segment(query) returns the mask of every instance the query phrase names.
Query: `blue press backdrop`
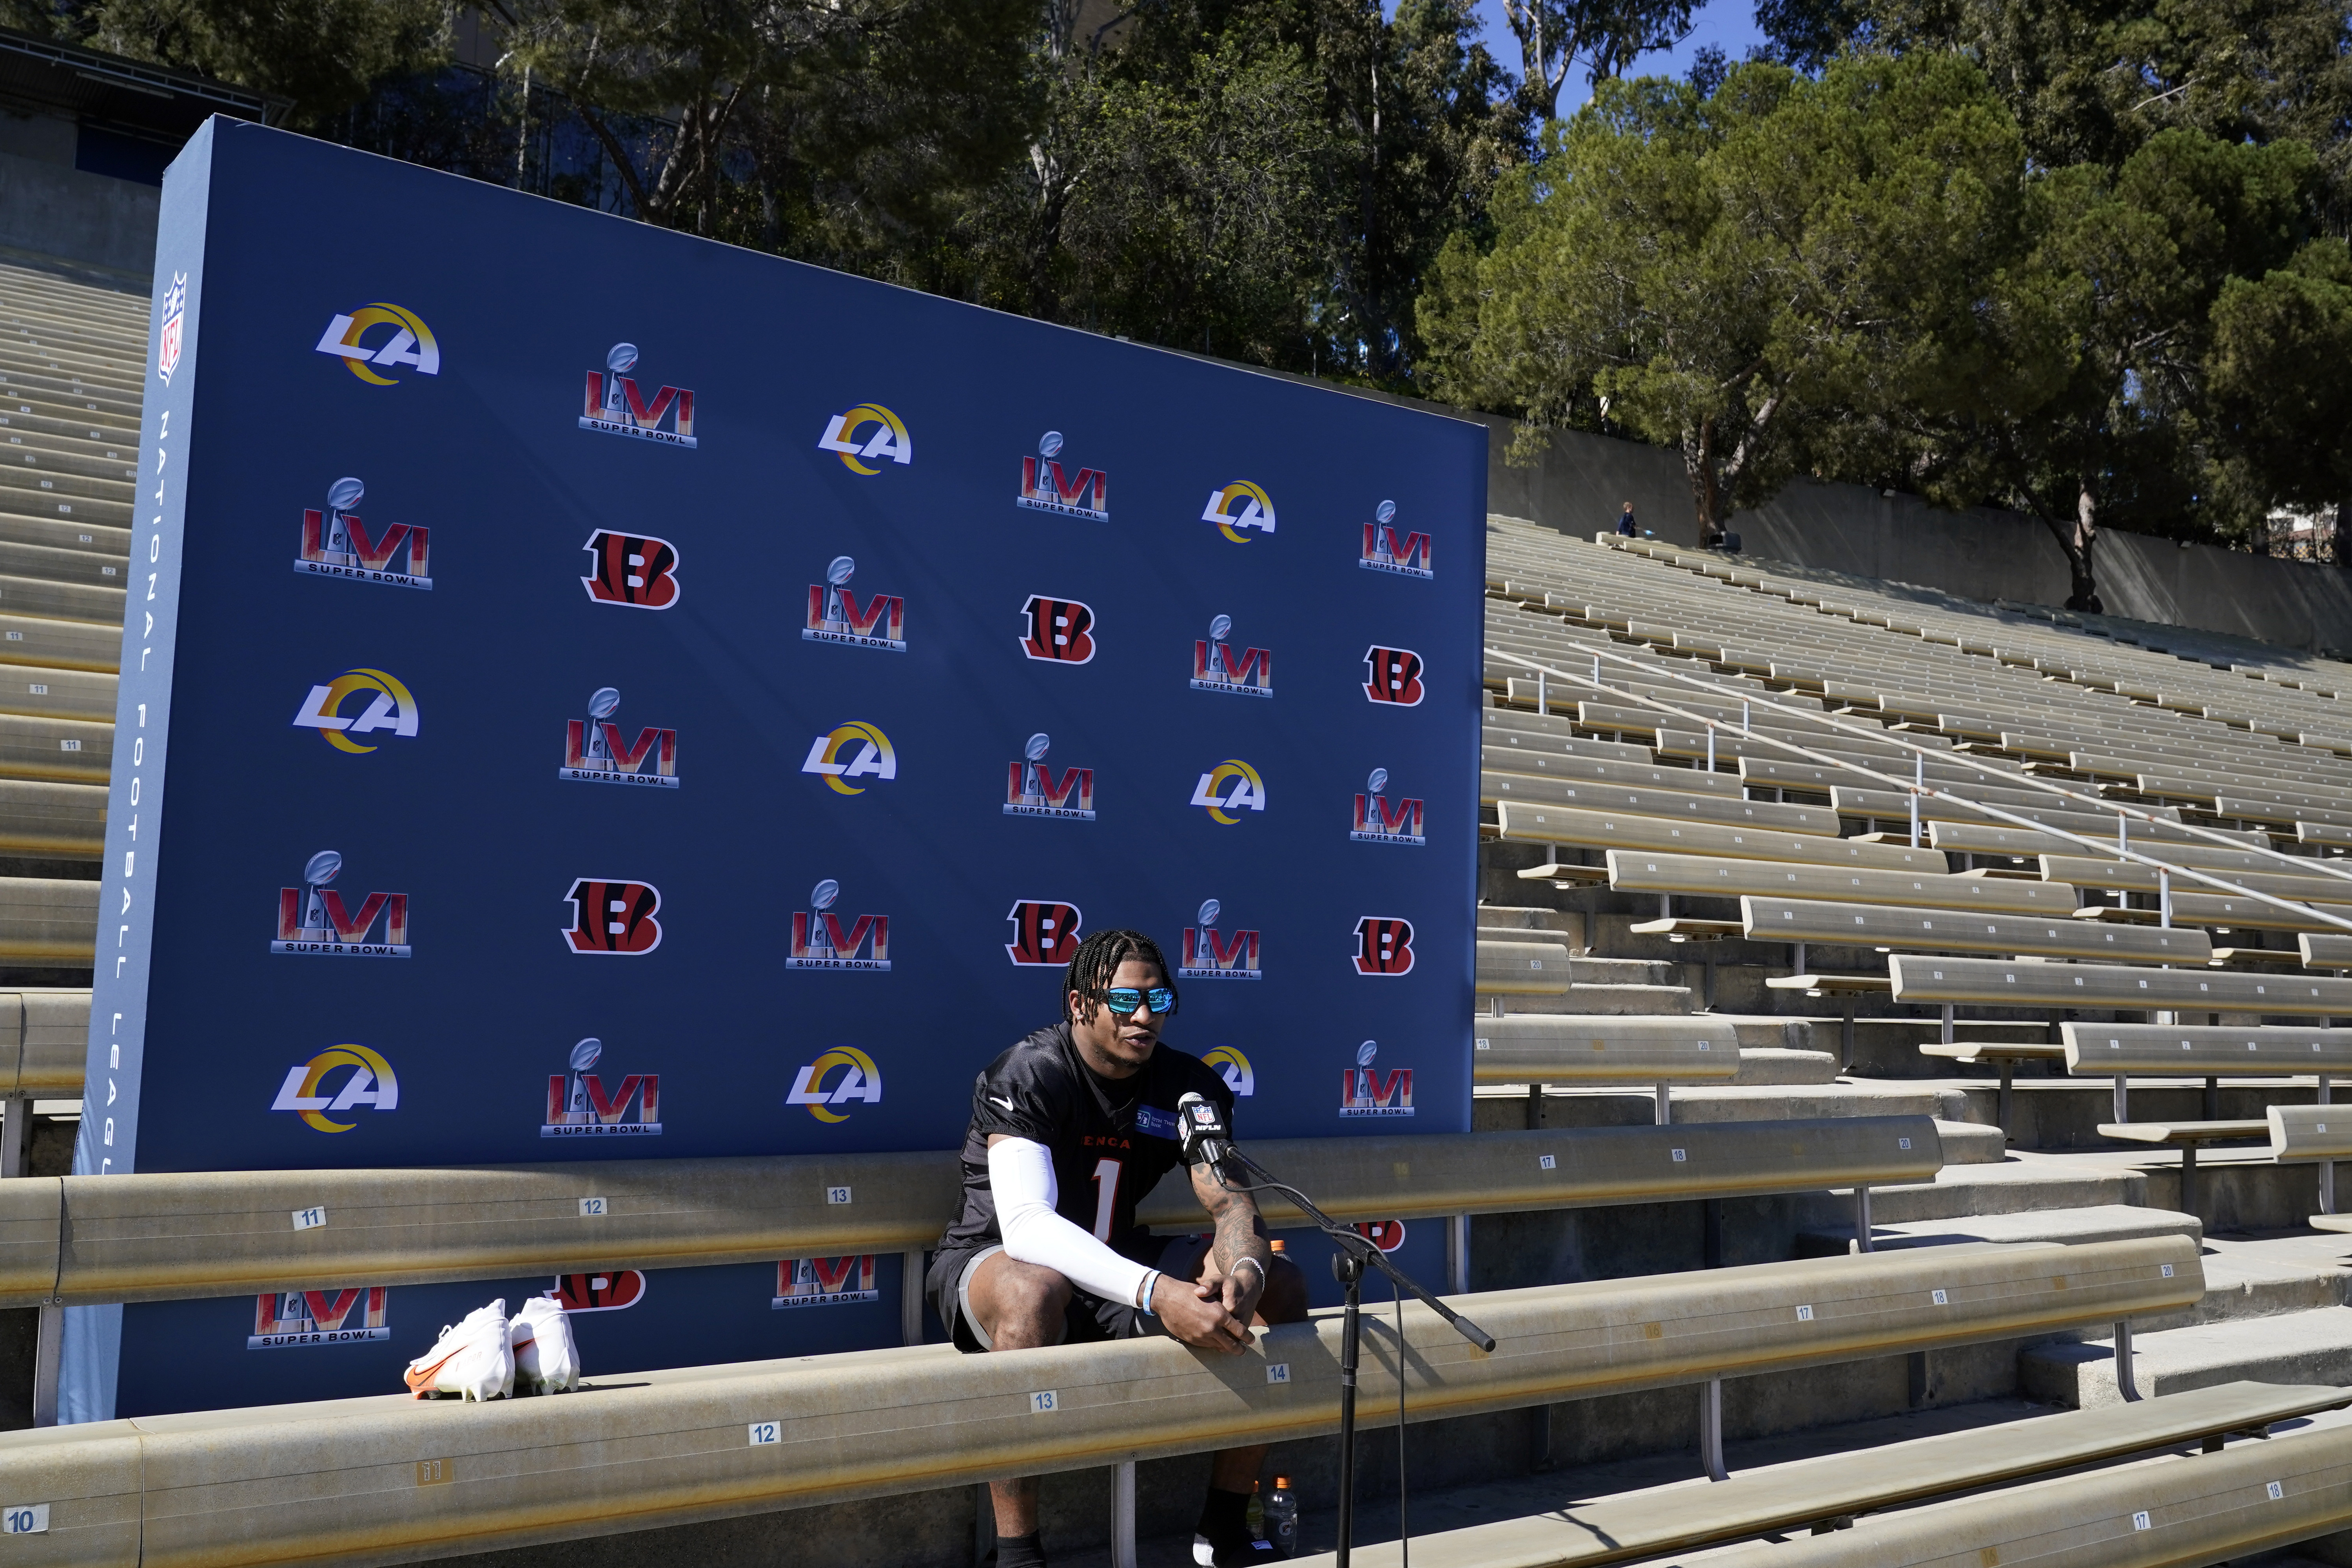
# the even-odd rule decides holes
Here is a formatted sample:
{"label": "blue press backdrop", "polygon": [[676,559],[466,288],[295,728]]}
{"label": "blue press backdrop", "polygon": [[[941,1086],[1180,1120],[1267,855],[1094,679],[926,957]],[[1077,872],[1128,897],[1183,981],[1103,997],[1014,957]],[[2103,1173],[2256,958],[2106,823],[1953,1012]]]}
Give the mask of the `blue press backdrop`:
{"label": "blue press backdrop", "polygon": [[[973,1073],[1016,1037],[1057,1016],[1058,964],[1016,965],[1020,903],[1072,906],[1087,930],[1137,925],[1179,955],[1213,899],[1222,953],[1257,952],[1262,979],[1187,979],[1170,1044],[1247,1062],[1244,1137],[1467,1130],[1486,430],[660,231],[247,124],[215,121],[165,181],[142,497],[125,653],[81,1171],[356,1167],[951,1147],[962,1133]],[[466,1307],[539,1280],[391,1289],[385,1341],[255,1352],[251,1298],[70,1313],[68,1418],[379,1392]],[[773,1311],[772,1268],[662,1271],[635,1306],[580,1321],[592,1372],[892,1343],[898,1261],[881,1258],[877,1303]],[[362,530],[428,529],[430,591],[301,572],[306,521],[340,478],[362,479]],[[282,897],[328,849],[349,919],[377,891],[405,900],[406,958],[273,952]],[[569,728],[608,687],[622,742],[672,731],[675,789],[562,779]],[[583,427],[583,390],[625,342],[641,405],[690,392],[693,448]],[[628,1125],[656,1079],[659,1133],[545,1136],[551,1084],[584,1037],[602,1041],[594,1089]],[[811,592],[845,555],[856,600],[901,599],[904,651],[804,638]],[[795,920],[830,879],[841,929],[887,917],[887,971],[792,968]],[[1006,815],[1009,773],[1038,733],[1052,770],[1091,769],[1094,821]],[[1106,475],[1102,520],[1020,507],[1025,459]],[[569,895],[583,879],[620,884],[622,945],[659,936],[645,952],[575,952]],[[665,608],[598,599],[597,533],[667,542],[641,590]],[[1199,644],[1225,616],[1234,661],[1271,654],[1271,697],[1194,689]],[[1035,597],[1087,606],[1088,660],[1030,658]],[[1366,526],[1386,513],[1398,541],[1428,535],[1428,577],[1365,568]],[[1421,801],[1423,845],[1350,838],[1375,768],[1393,822]],[[1411,925],[1409,971],[1363,973],[1366,920]],[[885,735],[895,776],[806,772],[866,754],[853,722]],[[1213,499],[1247,517],[1243,480],[1271,502],[1272,529],[1204,521]],[[1379,1116],[1341,1116],[1367,1042]],[[335,1047],[365,1047],[397,1081],[340,1059],[305,1070]],[[180,359],[163,375],[174,279]],[[372,726],[339,731],[294,721],[305,712]]]}

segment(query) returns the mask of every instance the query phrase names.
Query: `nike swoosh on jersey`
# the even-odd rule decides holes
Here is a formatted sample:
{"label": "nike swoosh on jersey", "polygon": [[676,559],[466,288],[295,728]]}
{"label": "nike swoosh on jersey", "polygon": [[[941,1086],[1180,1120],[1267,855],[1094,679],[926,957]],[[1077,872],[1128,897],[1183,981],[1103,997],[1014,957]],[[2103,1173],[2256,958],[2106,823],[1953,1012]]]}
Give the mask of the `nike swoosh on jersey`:
{"label": "nike swoosh on jersey", "polygon": [[990,1096],[985,1098],[1011,1111],[1016,1108],[1010,1100],[1000,1097]]}

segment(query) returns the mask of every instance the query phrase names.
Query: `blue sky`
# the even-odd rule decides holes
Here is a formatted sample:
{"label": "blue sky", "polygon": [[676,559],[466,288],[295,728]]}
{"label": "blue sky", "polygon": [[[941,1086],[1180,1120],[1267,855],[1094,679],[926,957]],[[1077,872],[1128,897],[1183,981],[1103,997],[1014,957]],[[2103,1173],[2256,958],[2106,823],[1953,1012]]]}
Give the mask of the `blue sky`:
{"label": "blue sky", "polygon": [[[1692,33],[1677,48],[1643,55],[1634,65],[1633,75],[1683,75],[1696,49],[1710,43],[1722,48],[1730,60],[1742,58],[1750,46],[1764,41],[1754,21],[1753,0],[1713,0],[1694,11]],[[1503,0],[1481,0],[1476,8],[1485,24],[1484,41],[1497,58],[1516,74],[1519,64],[1517,44],[1507,25]],[[1590,97],[1582,68],[1571,69],[1560,94],[1559,111],[1565,116]]]}

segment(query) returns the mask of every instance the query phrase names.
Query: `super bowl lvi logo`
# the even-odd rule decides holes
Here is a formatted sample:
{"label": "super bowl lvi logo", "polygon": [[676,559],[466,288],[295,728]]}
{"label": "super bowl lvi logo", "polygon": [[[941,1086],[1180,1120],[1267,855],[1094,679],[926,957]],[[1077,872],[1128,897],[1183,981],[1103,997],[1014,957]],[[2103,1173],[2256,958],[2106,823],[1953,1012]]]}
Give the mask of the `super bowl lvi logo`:
{"label": "super bowl lvi logo", "polygon": [[695,394],[690,390],[665,385],[648,401],[630,374],[638,363],[639,351],[635,343],[620,342],[608,350],[605,373],[588,371],[584,404],[578,421],[579,428],[687,448],[695,448],[694,418]]}
{"label": "super bowl lvi logo", "polygon": [[861,609],[856,593],[848,586],[856,568],[853,557],[844,555],[834,558],[827,565],[825,584],[809,584],[806,623],[802,632],[803,639],[905,653],[905,601],[901,595],[872,594]]}
{"label": "super bowl lvi logo", "polygon": [[1192,689],[1264,698],[1272,697],[1272,653],[1267,648],[1248,647],[1236,658],[1230,640],[1233,627],[1232,616],[1219,614],[1210,623],[1207,638],[1195,641],[1195,661],[1190,684]]}
{"label": "super bowl lvi logo", "polygon": [[1391,780],[1386,768],[1374,768],[1367,778],[1365,790],[1353,797],[1353,825],[1349,837],[1353,841],[1426,847],[1423,799],[1401,795],[1392,805],[1384,793]]}
{"label": "super bowl lvi logo", "polygon": [[633,743],[625,742],[622,729],[610,721],[620,706],[621,695],[616,689],[606,687],[593,692],[587,702],[587,718],[568,720],[565,756],[558,775],[562,780],[675,789],[680,786],[677,773],[677,733],[671,728],[642,727]]}
{"label": "super bowl lvi logo", "polygon": [[407,894],[371,890],[352,908],[339,890],[331,886],[344,867],[341,853],[330,849],[318,852],[305,864],[303,887],[280,888],[277,934],[270,946],[272,953],[298,955],[408,958],[412,952],[408,938]]}
{"label": "super bowl lvi logo", "polygon": [[543,1138],[651,1136],[662,1133],[659,1106],[659,1078],[657,1074],[628,1074],[608,1091],[604,1078],[594,1072],[604,1048],[599,1038],[583,1038],[572,1048],[567,1060],[570,1071],[549,1076],[545,1119],[540,1132]]}
{"label": "super bowl lvi logo", "polygon": [[1024,760],[1010,763],[1004,815],[1083,821],[1096,820],[1092,768],[1066,767],[1057,782],[1054,769],[1045,761],[1051,746],[1050,735],[1040,731],[1029,737],[1024,747]]}
{"label": "super bowl lvi logo", "polygon": [[1393,500],[1382,500],[1376,509],[1374,521],[1363,525],[1360,566],[1363,569],[1427,580],[1433,576],[1431,539],[1429,533],[1408,530],[1401,538],[1393,523],[1398,510]]}
{"label": "super bowl lvi logo", "polygon": [[[336,479],[326,493],[324,509],[305,510],[294,567],[296,574],[431,591],[428,528],[396,522],[383,524],[373,536],[355,510],[365,492],[364,483],[354,476]],[[404,553],[407,571],[394,570],[393,561]]]}

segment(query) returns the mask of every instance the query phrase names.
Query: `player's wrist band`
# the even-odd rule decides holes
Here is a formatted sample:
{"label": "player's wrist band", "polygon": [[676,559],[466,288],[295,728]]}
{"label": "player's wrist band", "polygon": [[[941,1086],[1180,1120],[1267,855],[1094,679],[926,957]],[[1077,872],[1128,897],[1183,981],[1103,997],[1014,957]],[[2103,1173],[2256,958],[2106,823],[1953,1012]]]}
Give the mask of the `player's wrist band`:
{"label": "player's wrist band", "polygon": [[1253,1257],[1245,1256],[1234,1260],[1233,1268],[1236,1269],[1245,1263],[1259,1272],[1262,1286],[1266,1282],[1265,1269],[1259,1260]]}
{"label": "player's wrist band", "polygon": [[1137,1307],[1147,1316],[1157,1316],[1151,1305],[1151,1298],[1158,1280],[1161,1276],[1160,1270],[1148,1270],[1138,1290]]}

